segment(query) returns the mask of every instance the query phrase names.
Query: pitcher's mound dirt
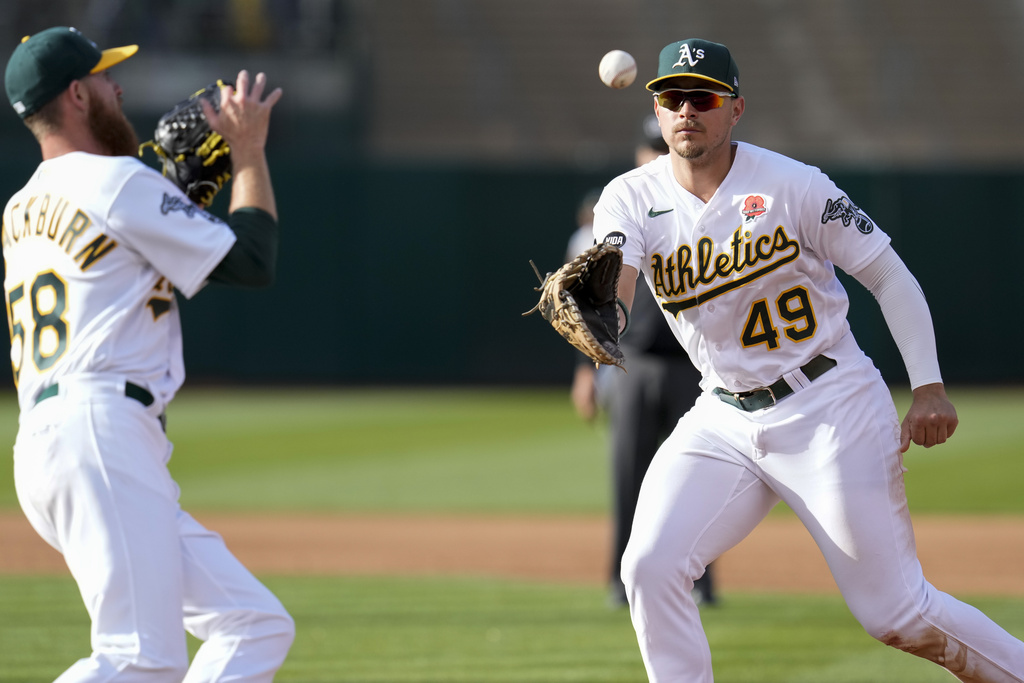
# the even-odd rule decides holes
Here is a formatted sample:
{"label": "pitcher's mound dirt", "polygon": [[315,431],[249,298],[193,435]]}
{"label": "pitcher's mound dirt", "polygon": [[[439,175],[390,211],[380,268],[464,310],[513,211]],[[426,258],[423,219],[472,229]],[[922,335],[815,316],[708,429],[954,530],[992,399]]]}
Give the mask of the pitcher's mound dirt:
{"label": "pitcher's mound dirt", "polygon": [[[237,556],[257,574],[305,574],[468,575],[603,584],[606,580],[610,533],[609,521],[601,517],[487,517],[431,516],[211,514],[194,515],[209,528],[220,533]],[[1024,519],[1012,517],[929,517],[915,519],[919,556],[928,579],[941,590],[962,594],[1024,595]],[[794,518],[768,518],[748,538],[717,561],[716,580],[722,591],[836,592],[835,585],[809,535]],[[60,555],[40,540],[19,512],[0,513],[0,572],[11,574],[66,572]]]}

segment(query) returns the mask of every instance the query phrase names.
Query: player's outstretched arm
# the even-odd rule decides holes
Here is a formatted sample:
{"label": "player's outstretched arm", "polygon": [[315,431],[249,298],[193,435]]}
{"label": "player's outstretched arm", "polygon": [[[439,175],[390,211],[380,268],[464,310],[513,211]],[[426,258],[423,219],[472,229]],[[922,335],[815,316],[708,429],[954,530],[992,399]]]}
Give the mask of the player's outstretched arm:
{"label": "player's outstretched arm", "polygon": [[912,442],[927,448],[944,442],[953,434],[958,422],[955,409],[945,393],[937,358],[934,332],[928,306],[919,284],[890,246],[873,261],[859,271],[849,273],[874,294],[904,360],[913,389],[913,402],[901,425],[901,452],[906,452]]}
{"label": "player's outstretched arm", "polygon": [[921,386],[913,390],[913,398],[912,403],[901,425],[901,452],[907,452],[911,441],[926,448],[943,443],[953,434],[958,424],[958,418],[954,407],[947,396],[942,383],[934,383]]}
{"label": "player's outstretched arm", "polygon": [[264,97],[266,86],[266,77],[264,73],[258,73],[251,83],[248,71],[243,70],[238,73],[235,86],[222,86],[220,111],[216,112],[204,101],[203,108],[212,129],[221,134],[230,146],[233,167],[232,190],[230,212],[245,207],[260,208],[277,220],[276,205],[265,152],[271,110],[282,95],[282,90],[277,88]]}

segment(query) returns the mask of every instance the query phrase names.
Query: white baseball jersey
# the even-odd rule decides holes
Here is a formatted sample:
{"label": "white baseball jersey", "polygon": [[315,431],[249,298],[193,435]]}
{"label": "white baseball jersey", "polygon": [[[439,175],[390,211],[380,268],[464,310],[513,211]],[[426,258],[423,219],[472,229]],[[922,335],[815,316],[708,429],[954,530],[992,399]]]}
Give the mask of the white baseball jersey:
{"label": "white baseball jersey", "polygon": [[[644,478],[622,567],[633,622],[649,681],[713,682],[711,650],[689,591],[706,567],[746,537],[780,500],[789,505],[814,538],[854,616],[875,639],[942,664],[962,680],[1024,683],[1024,645],[975,609],[935,589],[921,574],[904,490],[899,420],[887,385],[851,335],[846,318],[849,300],[835,276],[833,264],[855,274],[888,250],[889,239],[820,170],[741,142],[728,175],[706,204],[677,184],[667,155],[612,181],[595,210],[595,238],[622,247],[625,263],[642,271],[677,337],[703,374],[702,386],[743,392],[785,379],[793,393],[767,408],[742,408],[706,390],[663,443]],[[837,362],[813,380],[798,369],[823,352]]]}
{"label": "white baseball jersey", "polygon": [[13,369],[22,412],[31,407],[40,391],[65,376],[92,373],[122,376],[149,389],[164,405],[170,401],[184,379],[181,326],[174,288],[191,298],[235,242],[234,233],[224,222],[195,206],[169,180],[136,159],[75,152],[42,162],[25,187],[10,198],[3,215],[2,245],[6,269],[5,287]]}
{"label": "white baseball jersey", "polygon": [[676,336],[702,374],[704,389],[720,386],[736,393],[766,386],[833,346],[849,332],[847,294],[835,276],[833,264],[853,273],[877,257],[888,245],[889,239],[821,170],[749,144],[738,142],[733,166],[708,204],[683,189],[673,176],[668,154],[614,179],[606,188],[595,210],[594,237],[622,248],[625,264],[638,268],[658,300]]}

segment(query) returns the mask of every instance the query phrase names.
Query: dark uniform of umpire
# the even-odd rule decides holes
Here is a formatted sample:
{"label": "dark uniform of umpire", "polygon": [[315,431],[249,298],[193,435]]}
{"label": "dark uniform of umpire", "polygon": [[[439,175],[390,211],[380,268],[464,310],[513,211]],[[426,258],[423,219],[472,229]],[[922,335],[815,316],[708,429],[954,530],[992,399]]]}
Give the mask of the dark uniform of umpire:
{"label": "dark uniform of umpire", "polygon": [[[613,496],[613,539],[610,563],[610,605],[617,606],[626,605],[625,590],[620,577],[621,559],[628,541],[642,481],[657,450],[700,394],[700,374],[676,339],[646,283],[638,280],[628,331],[620,340],[627,373],[607,365],[596,371],[605,373],[604,379],[594,380],[599,402],[609,413]],[[656,116],[647,116],[642,123],[643,138],[637,149],[637,165],[643,164],[655,155],[668,153],[669,149],[662,136]],[[587,195],[582,202],[578,219],[581,229],[570,244],[568,260],[592,242],[593,207],[599,196],[598,192]],[[716,600],[710,565],[703,576],[695,582],[693,596],[699,604],[714,604]],[[578,362],[593,372],[593,363],[581,353],[576,353]]]}
{"label": "dark uniform of umpire", "polygon": [[[642,480],[658,448],[693,404],[700,393],[700,374],[672,333],[656,301],[645,283],[638,282],[627,333],[620,340],[628,372],[614,371],[610,384],[608,400],[612,462],[614,530],[611,568],[612,602],[625,602],[625,593],[619,575],[622,555],[628,540]],[[710,568],[695,584],[694,597],[700,604],[713,604],[715,599]]]}

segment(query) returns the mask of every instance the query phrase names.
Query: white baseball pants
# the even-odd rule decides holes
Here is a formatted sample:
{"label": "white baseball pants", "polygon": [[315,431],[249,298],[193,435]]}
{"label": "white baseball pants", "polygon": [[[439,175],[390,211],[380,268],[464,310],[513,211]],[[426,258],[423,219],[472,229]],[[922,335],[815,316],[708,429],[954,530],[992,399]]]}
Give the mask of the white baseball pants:
{"label": "white baseball pants", "polygon": [[[14,456],[16,489],[21,506],[35,530],[63,555],[78,586],[91,620],[92,655],[77,662],[58,678],[58,683],[155,683],[270,682],[283,662],[294,638],[294,623],[280,602],[233,556],[219,536],[206,529],[178,506],[178,489],[167,468],[172,449],[157,418],[163,406],[145,406],[124,394],[124,382],[92,377],[60,382],[58,395],[41,402],[22,415]],[[204,641],[189,667],[185,630]]]}
{"label": "white baseball pants", "polygon": [[780,499],[793,509],[817,543],[850,610],[869,634],[886,644],[933,661],[968,683],[1024,683],[1024,645],[974,608],[938,591],[925,580],[918,560],[904,486],[898,418],[889,393],[874,365],[867,360],[840,364],[773,407],[747,414],[705,392],[657,453],[644,481],[622,570],[634,626],[650,681],[660,683],[711,683],[713,679],[711,654],[690,589],[707,565],[745,538]]}

